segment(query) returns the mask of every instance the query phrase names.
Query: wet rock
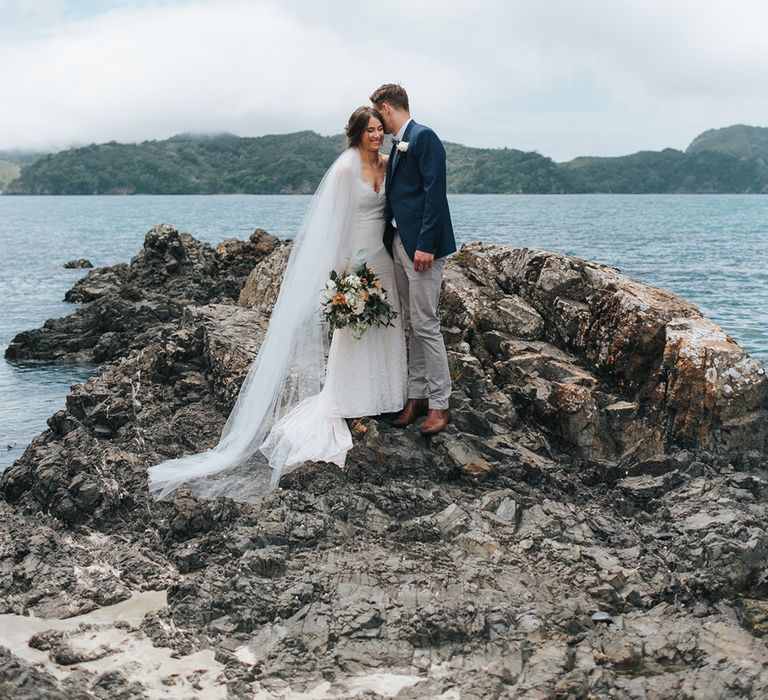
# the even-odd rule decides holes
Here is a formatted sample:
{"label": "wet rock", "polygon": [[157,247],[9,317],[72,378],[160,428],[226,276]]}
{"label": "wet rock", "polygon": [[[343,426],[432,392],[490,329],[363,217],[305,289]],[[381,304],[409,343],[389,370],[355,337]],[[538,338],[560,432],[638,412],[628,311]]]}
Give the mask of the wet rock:
{"label": "wet rock", "polygon": [[73,646],[70,642],[69,634],[59,630],[53,630],[33,635],[28,643],[31,648],[48,652],[52,660],[60,666],[69,666],[100,659],[115,652],[107,646],[102,644],[95,648],[86,649]]}
{"label": "wet rock", "polygon": [[670,476],[666,475],[655,476],[645,475],[635,476],[625,478],[617,482],[617,486],[627,497],[631,499],[637,504],[641,506],[645,506],[654,499],[668,492],[671,484],[673,483]]}
{"label": "wet rock", "polygon": [[89,260],[82,258],[78,259],[74,259],[64,263],[63,267],[68,269],[85,268],[93,268],[93,264]]}

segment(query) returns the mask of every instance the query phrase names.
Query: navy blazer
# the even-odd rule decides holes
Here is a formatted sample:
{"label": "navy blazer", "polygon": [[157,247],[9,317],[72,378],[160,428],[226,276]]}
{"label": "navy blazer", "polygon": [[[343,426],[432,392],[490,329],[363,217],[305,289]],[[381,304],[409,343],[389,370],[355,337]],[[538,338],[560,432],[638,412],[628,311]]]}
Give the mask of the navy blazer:
{"label": "navy blazer", "polygon": [[404,132],[403,141],[408,143],[407,152],[396,154],[393,146],[387,169],[385,190],[387,207],[384,243],[391,256],[395,230],[390,219],[395,218],[400,239],[411,261],[416,250],[433,254],[439,259],[457,250],[446,194],[446,157],[445,150],[439,138],[430,128],[411,121]]}

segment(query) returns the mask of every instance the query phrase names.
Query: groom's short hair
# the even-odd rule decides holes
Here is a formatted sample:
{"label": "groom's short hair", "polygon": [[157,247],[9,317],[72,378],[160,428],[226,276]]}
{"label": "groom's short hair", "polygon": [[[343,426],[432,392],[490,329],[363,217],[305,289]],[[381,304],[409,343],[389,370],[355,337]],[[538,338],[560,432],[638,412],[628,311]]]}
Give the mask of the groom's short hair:
{"label": "groom's short hair", "polygon": [[409,111],[409,102],[406,90],[400,84],[383,84],[370,96],[370,100],[374,105],[378,106],[385,102],[389,104],[390,106]]}

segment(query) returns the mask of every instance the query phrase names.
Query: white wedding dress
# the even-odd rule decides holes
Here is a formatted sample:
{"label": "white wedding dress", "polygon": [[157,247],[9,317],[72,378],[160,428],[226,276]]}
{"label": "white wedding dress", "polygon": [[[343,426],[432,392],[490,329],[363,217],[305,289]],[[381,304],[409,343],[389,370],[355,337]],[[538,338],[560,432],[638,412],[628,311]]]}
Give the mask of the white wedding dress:
{"label": "white wedding dress", "polygon": [[321,313],[321,293],[332,269],[347,274],[364,262],[377,274],[394,309],[400,311],[392,261],[383,244],[385,194],[377,192],[361,178],[360,152],[352,148],[346,150],[327,171],[309,206],[294,244],[263,343],[242,385],[218,444],[206,451],[169,460],[148,469],[148,487],[155,498],[162,499],[184,482],[196,496],[211,498],[221,495],[248,501],[257,500],[277,484],[282,474],[304,461],[327,461],[342,466],[353,442],[345,418],[369,416],[401,410],[407,396],[406,345],[400,314],[389,327],[369,327],[358,340],[347,329],[336,330],[328,348],[328,330]]}
{"label": "white wedding dress", "polygon": [[361,190],[354,225],[340,274],[351,272],[364,262],[379,276],[389,302],[398,313],[391,326],[368,328],[358,340],[347,328],[334,331],[328,357],[325,382],[320,393],[303,401],[275,424],[260,448],[274,469],[285,469],[307,461],[322,461],[344,466],[346,454],[352,445],[350,432],[345,419],[400,411],[406,400],[407,370],[407,356],[398,295],[395,283],[393,261],[383,244],[385,198],[384,190],[377,192],[359,176],[355,183]]}

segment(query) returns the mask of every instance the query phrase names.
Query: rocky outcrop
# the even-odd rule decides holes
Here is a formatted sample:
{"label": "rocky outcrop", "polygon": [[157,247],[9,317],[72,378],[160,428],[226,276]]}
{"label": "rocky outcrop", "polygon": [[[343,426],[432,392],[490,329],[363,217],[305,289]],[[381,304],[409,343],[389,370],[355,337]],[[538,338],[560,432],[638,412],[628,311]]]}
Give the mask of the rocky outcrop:
{"label": "rocky outcrop", "polygon": [[166,329],[175,327],[187,306],[215,301],[235,302],[247,276],[258,261],[280,245],[278,239],[258,229],[247,242],[231,239],[223,242],[214,248],[168,225],[160,225],[148,231],[142,251],[128,264],[94,269],[76,283],[65,296],[66,301],[83,303],[82,307],[68,317],[48,320],[42,328],[17,334],[5,352],[6,359],[22,362],[63,363],[67,362],[98,363],[117,359],[158,339]]}
{"label": "rocky outcrop", "polygon": [[[149,641],[188,670],[170,670],[154,685],[180,691],[213,677],[231,696],[380,697],[758,697],[768,692],[768,653],[763,642],[768,614],[768,479],[765,444],[765,378],[757,364],[688,303],[594,263],[541,252],[468,244],[448,264],[441,311],[454,385],[454,424],[431,441],[421,438],[416,427],[398,431],[383,416],[356,422],[347,467],[308,463],[285,475],[279,488],[257,503],[196,499],[183,488],[168,502],[154,503],[146,494],[146,468],[160,460],[214,444],[266,327],[289,248],[282,244],[254,254],[248,244],[228,244],[256,260],[244,287],[222,304],[215,284],[141,346],[122,353],[101,375],[73,388],[66,404],[1,480],[0,613],[61,618],[112,605],[148,589],[166,589],[168,604],[133,623],[112,622],[78,632],[39,634],[29,640],[46,666],[32,669],[19,649],[0,652],[0,689],[19,694],[25,682],[42,694],[77,690],[83,698],[156,692],[147,680],[134,680],[125,649]],[[108,676],[83,659],[86,633],[94,639],[88,649],[113,661]],[[118,268],[91,272],[94,287],[127,274]],[[61,681],[62,660],[70,676]]]}
{"label": "rocky outcrop", "polygon": [[554,438],[576,446],[588,457],[634,461],[677,448],[710,450],[728,460],[760,463],[768,445],[768,385],[764,368],[691,304],[670,293],[632,280],[615,269],[583,260],[535,250],[515,250],[474,244],[464,246],[449,269],[443,294],[446,320],[468,345],[471,357],[478,358],[485,367],[492,366],[494,383],[507,387],[545,423],[549,422]]}
{"label": "rocky outcrop", "polygon": [[90,268],[94,267],[92,263],[88,260],[83,258],[79,258],[68,261],[62,266],[67,269]]}

